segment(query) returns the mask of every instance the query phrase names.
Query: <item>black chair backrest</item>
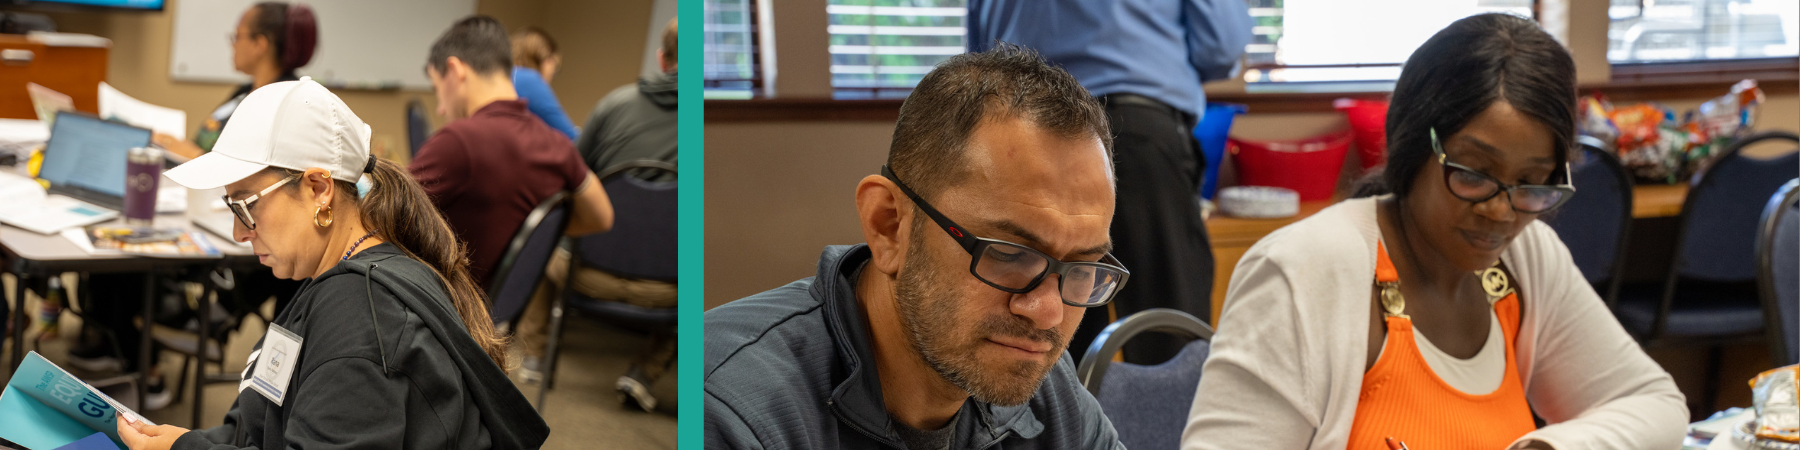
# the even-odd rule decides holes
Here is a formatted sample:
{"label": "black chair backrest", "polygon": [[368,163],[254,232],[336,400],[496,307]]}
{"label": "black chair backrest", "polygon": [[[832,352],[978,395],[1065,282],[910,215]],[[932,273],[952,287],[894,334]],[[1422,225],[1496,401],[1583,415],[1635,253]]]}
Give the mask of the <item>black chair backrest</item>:
{"label": "black chair backrest", "polygon": [[[1099,403],[1127,448],[1178,448],[1201,376],[1202,367],[1209,353],[1213,328],[1191,315],[1174,309],[1153,308],[1125,317],[1104,329],[1086,351],[1077,369],[1078,378]],[[1193,339],[1168,361],[1151,366],[1111,362],[1112,358],[1126,342],[1139,334],[1153,331]]]}
{"label": "black chair backrest", "polygon": [[406,108],[406,121],[410,150],[410,154],[415,156],[431,133],[427,112],[419,99],[416,98],[408,101]]}
{"label": "black chair backrest", "polygon": [[490,312],[495,324],[510,322],[522,312],[543,276],[545,269],[560,241],[568,224],[570,213],[569,203],[570,195],[565,192],[558,192],[541,203],[526,218],[509,243],[495,271],[488,292],[490,303]]}
{"label": "black chair backrest", "polygon": [[677,181],[649,181],[627,173],[651,170],[675,173],[674,165],[658,161],[641,160],[618,164],[604,171],[601,179],[614,211],[614,226],[609,232],[580,237],[576,242],[581,265],[607,271],[617,275],[643,279],[674,282],[677,278],[678,206]]}
{"label": "black chair backrest", "polygon": [[1762,217],[1759,238],[1759,290],[1764,304],[1765,328],[1769,334],[1768,345],[1771,351],[1772,366],[1779,367],[1800,363],[1800,331],[1796,331],[1800,324],[1800,219],[1800,187],[1800,180],[1789,180],[1769,201]]}
{"label": "black chair backrest", "polygon": [[1755,278],[1755,239],[1758,221],[1767,200],[1784,182],[1794,178],[1800,154],[1792,152],[1770,159],[1755,159],[1743,156],[1741,150],[1751,144],[1767,140],[1784,140],[1800,143],[1800,137],[1788,132],[1764,132],[1744,138],[1723,151],[1712,165],[1695,176],[1683,207],[1676,257],[1670,279],[1680,277],[1719,282],[1752,282]]}
{"label": "black chair backrest", "polygon": [[1631,206],[1633,202],[1632,181],[1616,157],[1597,139],[1583,135],[1578,152],[1572,155],[1571,167],[1577,194],[1555,212],[1541,219],[1554,229],[1569,249],[1576,265],[1589,283],[1595,286],[1600,296],[1610,304],[1616,299],[1616,292],[1624,266],[1624,247],[1631,224]]}

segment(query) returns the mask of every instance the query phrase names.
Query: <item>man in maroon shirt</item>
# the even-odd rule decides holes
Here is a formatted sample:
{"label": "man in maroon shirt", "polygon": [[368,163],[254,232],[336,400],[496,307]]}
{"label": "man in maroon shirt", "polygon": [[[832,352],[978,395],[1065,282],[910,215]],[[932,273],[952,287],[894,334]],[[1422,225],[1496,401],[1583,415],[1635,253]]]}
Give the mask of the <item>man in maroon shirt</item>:
{"label": "man in maroon shirt", "polygon": [[438,112],[451,121],[423,144],[409,168],[458,236],[468,243],[472,276],[486,288],[507,244],[533,208],[556,193],[566,191],[574,194],[571,220],[565,234],[575,236],[602,232],[612,227],[612,207],[598,180],[576,152],[571,141],[528,111],[525,101],[517,98],[511,79],[511,44],[503,24],[488,16],[473,16],[457,22],[432,45],[426,70],[438,98]]}

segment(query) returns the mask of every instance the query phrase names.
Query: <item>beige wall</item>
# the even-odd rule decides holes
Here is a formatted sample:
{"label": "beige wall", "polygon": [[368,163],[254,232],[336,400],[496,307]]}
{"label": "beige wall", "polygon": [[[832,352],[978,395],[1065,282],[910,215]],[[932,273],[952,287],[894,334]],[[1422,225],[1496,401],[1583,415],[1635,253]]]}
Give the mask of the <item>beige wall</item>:
{"label": "beige wall", "polygon": [[706,178],[706,304],[707,308],[814,274],[814,263],[825,245],[858,243],[863,241],[855,213],[854,188],[862,177],[877,173],[884,160],[894,124],[875,122],[740,124],[708,124],[705,129],[707,173]]}
{"label": "beige wall", "polygon": [[[558,41],[563,58],[562,65],[552,83],[561,103],[578,128],[584,125],[590,111],[601,98],[619,86],[635,83],[643,65],[642,60],[647,36],[645,30],[654,6],[654,0],[541,0],[544,4],[538,23]],[[482,0],[483,5],[506,0]],[[512,29],[523,26],[507,22]]]}
{"label": "beige wall", "polygon": [[[653,2],[648,0],[477,0],[477,13],[494,16],[512,29],[534,24],[547,30],[557,39],[565,62],[552,85],[576,126],[581,126],[595,103],[613,88],[635,82],[645,42],[645,28]],[[112,39],[106,82],[143,101],[187,111],[190,131],[196,128],[236,86],[171,80],[169,70],[174,11],[181,7],[181,0],[170,0],[166,11],[158,13],[112,12],[52,13],[60,31],[93,34]],[[373,146],[387,157],[404,157],[407,140],[404,118],[405,103],[414,98],[424,101],[428,111],[435,111],[435,98],[430,91],[372,91],[338,90],[337,94],[373,129]],[[442,120],[431,113],[434,129],[442,125]]]}

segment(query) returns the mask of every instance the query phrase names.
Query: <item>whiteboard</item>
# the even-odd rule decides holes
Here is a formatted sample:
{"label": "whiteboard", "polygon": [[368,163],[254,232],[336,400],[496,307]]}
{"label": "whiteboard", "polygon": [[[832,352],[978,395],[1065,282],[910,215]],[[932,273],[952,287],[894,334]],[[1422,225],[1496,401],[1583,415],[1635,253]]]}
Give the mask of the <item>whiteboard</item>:
{"label": "whiteboard", "polygon": [[[431,86],[424,70],[430,47],[440,35],[458,20],[475,13],[475,0],[303,0],[314,9],[318,25],[318,43],[312,62],[296,71],[300,76],[310,76],[328,86],[365,89],[394,88],[429,90]],[[171,54],[170,77],[179,81],[235,83],[250,82],[249,76],[236,72],[232,66],[229,37],[234,33],[239,19],[257,0],[181,0],[173,5],[175,15]]]}

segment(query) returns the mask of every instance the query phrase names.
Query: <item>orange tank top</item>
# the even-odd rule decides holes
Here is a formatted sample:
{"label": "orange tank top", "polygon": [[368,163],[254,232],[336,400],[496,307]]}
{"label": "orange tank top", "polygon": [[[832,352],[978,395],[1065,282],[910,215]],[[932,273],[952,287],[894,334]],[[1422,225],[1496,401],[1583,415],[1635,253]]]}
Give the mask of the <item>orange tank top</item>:
{"label": "orange tank top", "polygon": [[[1505,372],[1498,389],[1483,395],[1473,395],[1457,390],[1434,373],[1416,347],[1410,318],[1387,314],[1385,348],[1364,377],[1346,450],[1390,450],[1385,440],[1390,437],[1414,450],[1501,449],[1536,428],[1516,367],[1514,341],[1518,333],[1519,307],[1516,291],[1492,303],[1500,324],[1505,345]],[[1398,282],[1398,276],[1383,246],[1378,245],[1377,282]]]}

